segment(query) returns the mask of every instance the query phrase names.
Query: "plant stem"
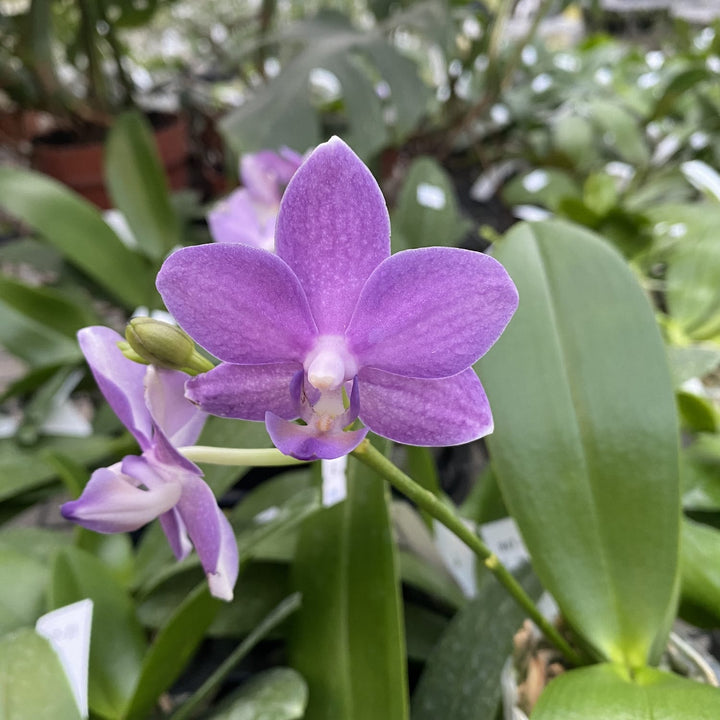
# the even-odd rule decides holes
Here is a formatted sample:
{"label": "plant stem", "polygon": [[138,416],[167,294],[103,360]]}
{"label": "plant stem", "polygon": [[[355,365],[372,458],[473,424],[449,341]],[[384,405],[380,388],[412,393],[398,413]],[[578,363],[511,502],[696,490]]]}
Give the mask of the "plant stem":
{"label": "plant stem", "polygon": [[278,450],[274,448],[244,449],[202,446],[195,446],[182,447],[177,449],[182,455],[193,462],[235,466],[260,466],[264,467],[298,465],[305,462],[283,454]]}
{"label": "plant stem", "polygon": [[420,486],[397,467],[365,439],[351,454],[359,460],[374,470],[419,507],[441,523],[472,549],[484,564],[529,616],[549,641],[564,654],[567,660],[576,665],[583,664],[580,656],[567,642],[553,625],[542,615],[532,600],[513,576],[481,539],[478,535],[468,528],[449,506],[443,503],[434,495]]}

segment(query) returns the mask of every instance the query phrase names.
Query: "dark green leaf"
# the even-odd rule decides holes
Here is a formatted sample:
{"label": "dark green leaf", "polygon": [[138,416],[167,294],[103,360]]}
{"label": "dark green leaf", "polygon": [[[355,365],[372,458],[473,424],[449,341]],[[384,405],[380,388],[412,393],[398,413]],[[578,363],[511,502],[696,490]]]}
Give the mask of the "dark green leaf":
{"label": "dark green leaf", "polygon": [[685,610],[701,611],[714,620],[714,626],[720,625],[720,531],[684,518],[682,526],[681,563],[682,573],[681,578],[682,586],[681,591],[682,605]]}
{"label": "dark green leaf", "polygon": [[650,305],[626,263],[601,238],[571,225],[554,221],[516,226],[496,247],[496,258],[505,264],[519,291],[520,306],[508,329],[478,366],[495,418],[495,432],[487,438],[493,466],[511,515],[517,521],[540,579],[559,603],[562,613],[600,655],[635,667],[657,658],[667,637],[678,572],[679,487],[676,409],[663,346]]}
{"label": "dark green leaf", "polygon": [[179,220],[170,202],[167,182],[149,124],[139,112],[133,110],[116,117],[108,137],[105,155],[105,173],[108,190],[116,207],[123,213],[138,243],[139,249],[156,262],[162,260],[167,253],[181,241]]}

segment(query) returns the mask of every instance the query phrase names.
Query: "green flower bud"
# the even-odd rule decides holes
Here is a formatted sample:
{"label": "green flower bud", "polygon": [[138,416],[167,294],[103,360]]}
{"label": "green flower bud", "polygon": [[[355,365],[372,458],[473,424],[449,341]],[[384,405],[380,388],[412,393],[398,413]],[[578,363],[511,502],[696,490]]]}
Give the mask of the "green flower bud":
{"label": "green flower bud", "polygon": [[192,339],[177,326],[147,317],[132,318],[127,326],[125,334],[130,351],[121,348],[126,356],[133,360],[138,359],[142,362],[170,369],[183,371],[193,375],[213,369],[212,363],[199,354]]}

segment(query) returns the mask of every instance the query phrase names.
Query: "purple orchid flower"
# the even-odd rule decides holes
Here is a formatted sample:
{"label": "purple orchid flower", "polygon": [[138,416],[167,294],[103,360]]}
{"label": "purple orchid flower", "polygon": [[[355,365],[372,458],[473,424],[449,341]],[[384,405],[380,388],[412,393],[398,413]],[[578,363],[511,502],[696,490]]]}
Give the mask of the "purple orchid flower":
{"label": "purple orchid flower", "polygon": [[[344,142],[335,137],[311,154],[290,182],[283,198],[277,224],[277,255],[240,245],[206,245],[180,249],[168,258],[158,276],[158,287],[171,313],[194,339],[223,361],[216,369],[188,381],[187,396],[208,412],[221,416],[265,421],[272,440],[282,452],[300,459],[337,458],[356,448],[369,430],[404,444],[434,446],[466,443],[492,431],[492,418],[485,392],[471,365],[493,345],[517,308],[517,290],[501,264],[486,255],[455,248],[426,248],[390,255],[388,214],[380,189],[368,169]],[[346,430],[358,417],[366,427]]]}
{"label": "purple orchid flower", "polygon": [[195,547],[207,576],[211,594],[222,599],[231,600],[238,573],[238,554],[235,537],[229,522],[219,508],[212,492],[203,479],[199,468],[180,454],[175,448],[195,443],[202,429],[207,415],[184,398],[184,386],[188,376],[183,373],[139,364],[127,359],[117,347],[122,337],[113,330],[103,327],[88,327],[78,333],[79,343],[99,387],[108,402],[119,418],[136,439],[142,452],[141,456],[128,456],[111,467],[95,470],[80,498],[64,504],[60,510],[65,518],[97,532],[106,533],[134,531],[158,516],[176,558],[183,559]]}
{"label": "purple orchid flower", "polygon": [[274,247],[275,226],[283,190],[302,163],[302,156],[288,148],[283,148],[277,153],[269,150],[244,155],[240,164],[240,173],[243,187],[236,190],[218,204],[207,216],[212,237],[216,242],[245,244],[272,251]]}

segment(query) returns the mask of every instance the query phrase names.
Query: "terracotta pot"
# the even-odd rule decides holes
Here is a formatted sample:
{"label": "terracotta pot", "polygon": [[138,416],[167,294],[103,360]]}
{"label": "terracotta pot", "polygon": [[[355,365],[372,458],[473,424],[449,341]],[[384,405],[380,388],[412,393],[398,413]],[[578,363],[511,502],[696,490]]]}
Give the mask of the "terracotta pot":
{"label": "terracotta pot", "polygon": [[[54,140],[52,135],[47,138],[36,138],[33,144],[32,167],[60,181],[102,209],[111,208],[112,204],[106,191],[104,177],[104,141],[62,143]],[[160,117],[160,122],[154,123],[155,128],[154,135],[162,164],[165,170],[169,186],[172,190],[178,190],[188,186],[189,176],[188,164],[189,146],[186,120],[181,116],[168,116]]]}

